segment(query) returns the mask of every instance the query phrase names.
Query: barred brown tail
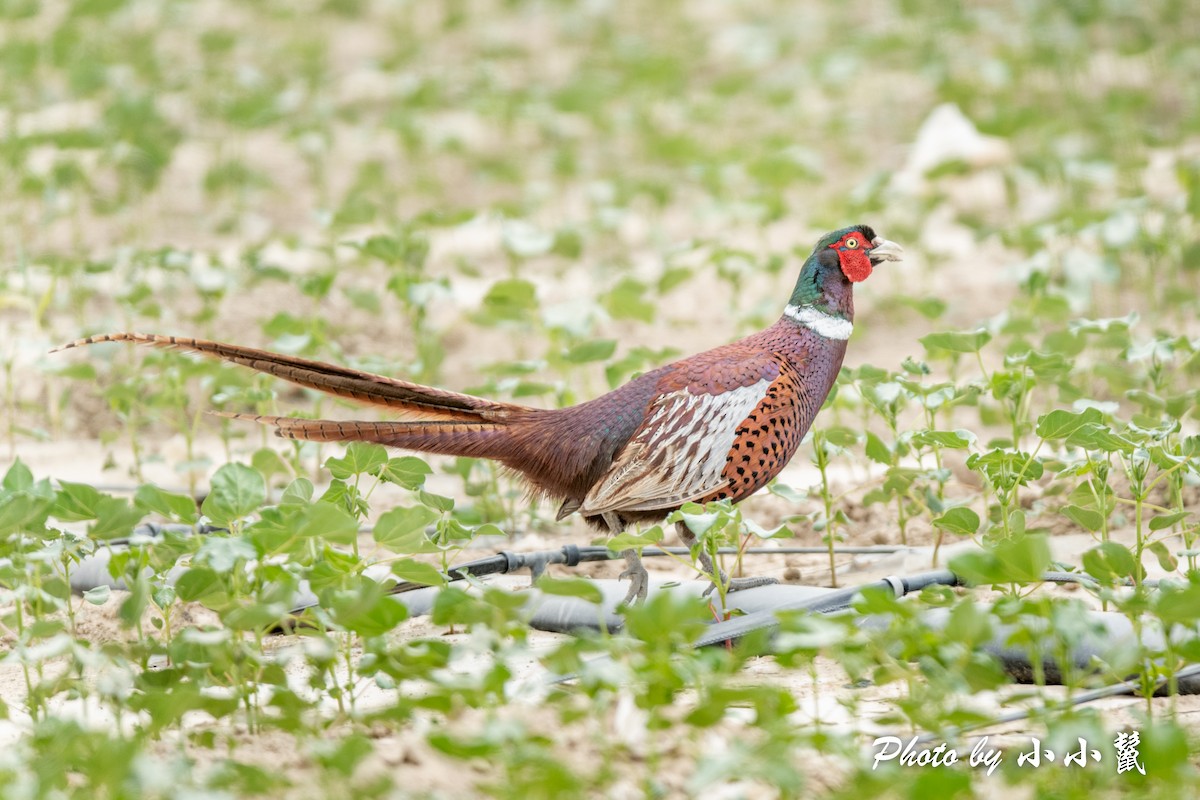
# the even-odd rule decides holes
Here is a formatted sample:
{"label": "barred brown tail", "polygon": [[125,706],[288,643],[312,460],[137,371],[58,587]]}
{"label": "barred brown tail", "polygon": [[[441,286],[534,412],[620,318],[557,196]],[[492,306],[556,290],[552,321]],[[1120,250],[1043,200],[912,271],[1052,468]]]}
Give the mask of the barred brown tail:
{"label": "barred brown tail", "polygon": [[275,428],[276,435],[290,439],[316,441],[367,441],[406,449],[453,454],[462,449],[481,450],[491,432],[503,430],[504,423],[436,421],[432,422],[356,421],[329,420],[246,414],[230,412],[208,412],[216,416],[255,422]]}
{"label": "barred brown tail", "polygon": [[104,342],[128,342],[162,348],[196,352],[281,378],[298,385],[364,403],[389,407],[407,420],[432,422],[464,422],[501,421],[514,411],[528,411],[528,407],[494,401],[312,360],[236,345],[200,339],[137,333],[114,333],[94,336],[69,343],[50,352]]}
{"label": "barred brown tail", "polygon": [[202,339],[133,333],[115,333],[85,338],[60,347],[55,351],[104,342],[127,342],[163,348],[192,351],[247,367],[313,389],[349,399],[387,407],[398,419],[382,422],[321,420],[216,412],[220,416],[249,420],[272,426],[280,437],[316,441],[367,441],[421,452],[495,459],[518,471],[530,474],[539,485],[553,485],[563,480],[561,459],[551,444],[563,440],[557,429],[546,421],[560,419],[554,412],[490,400],[297,357]]}

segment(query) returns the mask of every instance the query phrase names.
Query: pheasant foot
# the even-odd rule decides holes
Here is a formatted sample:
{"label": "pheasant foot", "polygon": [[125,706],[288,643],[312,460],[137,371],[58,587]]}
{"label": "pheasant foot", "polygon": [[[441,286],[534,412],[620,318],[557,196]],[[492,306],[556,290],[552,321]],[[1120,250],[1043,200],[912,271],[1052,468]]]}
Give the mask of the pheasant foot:
{"label": "pheasant foot", "polygon": [[626,569],[619,575],[619,579],[630,578],[630,589],[623,602],[627,605],[644,602],[648,594],[649,576],[637,551],[633,548],[622,551],[622,555],[626,562]]}

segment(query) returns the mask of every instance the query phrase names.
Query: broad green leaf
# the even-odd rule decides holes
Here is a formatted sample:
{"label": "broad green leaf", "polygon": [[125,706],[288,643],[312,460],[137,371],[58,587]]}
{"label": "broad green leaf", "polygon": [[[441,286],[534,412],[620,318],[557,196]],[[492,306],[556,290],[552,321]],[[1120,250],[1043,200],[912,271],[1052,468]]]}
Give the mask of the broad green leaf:
{"label": "broad green leaf", "polygon": [[403,581],[418,583],[429,586],[444,586],[447,582],[445,576],[435,567],[429,564],[409,559],[402,559],[392,563],[391,572]]}
{"label": "broad green leaf", "polygon": [[617,343],[614,339],[595,339],[575,345],[567,351],[564,357],[566,361],[574,363],[583,363],[606,360],[612,356],[615,351]]}
{"label": "broad green leaf", "polygon": [[149,603],[150,589],[148,580],[145,575],[139,575],[128,588],[128,593],[118,609],[118,617],[126,627],[132,627],[139,622]]}
{"label": "broad green leaf", "polygon": [[933,520],[934,526],[955,534],[968,536],[976,533],[981,523],[980,518],[976,512],[966,507],[950,508],[944,515]]}
{"label": "broad green leaf", "polygon": [[257,450],[251,456],[251,466],[267,478],[277,474],[284,475],[291,475],[292,471],[286,462],[278,452],[270,448],[265,447]]}
{"label": "broad green leaf", "polygon": [[1068,438],[1086,425],[1091,424],[1100,424],[1102,420],[1102,414],[1096,408],[1087,408],[1081,412],[1074,412],[1058,409],[1038,418],[1035,431],[1038,436],[1047,440],[1055,440]]}
{"label": "broad green leaf", "polygon": [[426,462],[419,457],[411,456],[389,458],[379,474],[382,480],[399,485],[411,490],[419,489],[424,484],[426,476],[432,473],[432,470]]}
{"label": "broad green leaf", "polygon": [[373,602],[366,604],[359,602],[352,602],[343,608],[335,604],[333,609],[335,621],[340,625],[365,637],[384,635],[408,618],[408,610],[397,597],[381,594],[372,598]]}
{"label": "broad green leaf", "polygon": [[34,482],[32,472],[18,457],[7,471],[0,486],[7,491],[12,492],[27,490],[33,487]]}
{"label": "broad green leaf", "polygon": [[949,568],[970,583],[983,585],[1010,582],[1027,583],[1040,581],[1051,561],[1049,546],[1045,536],[1039,535],[1022,535],[1003,540],[991,547],[958,555],[950,560]]}
{"label": "broad green leaf", "polygon": [[311,502],[314,495],[315,490],[311,481],[306,478],[300,477],[290,482],[283,492],[280,503],[281,506],[294,505],[305,505]]}
{"label": "broad green leaf", "polygon": [[579,598],[598,605],[602,603],[604,598],[603,593],[593,581],[581,578],[556,579],[543,574],[534,585],[544,593],[552,595]]}
{"label": "broad green leaf", "polygon": [[974,433],[965,430],[947,431],[923,430],[915,433],[912,438],[912,442],[919,446],[936,446],[945,448],[962,449],[970,447],[977,439]]}
{"label": "broad green leaf", "polygon": [[976,353],[990,341],[992,337],[986,329],[972,332],[946,332],[930,334],[920,338],[919,342],[931,353],[942,351],[954,353]]}
{"label": "broad green leaf", "polygon": [[720,512],[715,511],[711,512],[694,512],[681,510],[678,515],[690,531],[697,537],[702,537],[720,520],[722,516]]}
{"label": "broad green leaf", "polygon": [[1097,532],[1103,529],[1105,516],[1096,510],[1085,508],[1075,505],[1067,505],[1059,509],[1061,513],[1085,529],[1091,532]]}
{"label": "broad green leaf", "polygon": [[1179,522],[1187,518],[1191,512],[1187,511],[1178,511],[1157,516],[1149,521],[1149,530],[1156,531],[1167,529]]}
{"label": "broad green leaf", "polygon": [[214,524],[225,527],[257,510],[266,501],[267,491],[266,484],[262,475],[250,467],[237,463],[228,463],[219,468],[213,477],[210,491],[203,502],[201,510]]}
{"label": "broad green leaf", "polygon": [[624,277],[613,290],[603,296],[602,300],[605,308],[614,319],[634,319],[646,322],[653,321],[657,306],[643,298],[647,287],[633,278]]}
{"label": "broad green leaf", "polygon": [[1156,541],[1148,544],[1147,549],[1154,554],[1161,568],[1169,572],[1174,572],[1178,566],[1178,560],[1175,556],[1169,549],[1163,541]]}
{"label": "broad green leaf", "polygon": [[103,495],[98,502],[95,521],[88,526],[88,535],[98,539],[110,539],[128,536],[132,533],[135,527],[145,517],[145,512],[132,506],[126,499]]}
{"label": "broad green leaf", "polygon": [[83,594],[83,597],[88,603],[99,606],[105,604],[109,598],[111,593],[111,587],[106,584],[87,589]]}
{"label": "broad green leaf", "polygon": [[205,537],[196,558],[197,563],[206,564],[216,572],[222,574],[228,573],[240,562],[255,559],[258,554],[256,549],[249,542],[237,537],[225,535],[212,534]]}
{"label": "broad green leaf", "polygon": [[344,456],[340,458],[328,458],[324,465],[336,479],[346,480],[356,475],[375,473],[386,464],[388,460],[386,448],[378,444],[362,442],[353,442],[348,445]]}
{"label": "broad green leaf", "polygon": [[492,285],[483,301],[483,308],[486,316],[496,320],[511,321],[523,321],[529,319],[538,306],[535,285],[526,280],[513,278],[498,281]]}
{"label": "broad green leaf", "polygon": [[439,513],[425,506],[396,507],[380,516],[373,529],[374,541],[394,552],[401,553],[414,553],[425,552],[430,544],[425,534],[425,527],[440,519]]}
{"label": "broad green leaf", "polygon": [[1154,613],[1165,623],[1174,623],[1191,625],[1200,620],[1200,584],[1189,582],[1185,587],[1178,587],[1167,585],[1162,587],[1153,605]]}
{"label": "broad green leaf", "polygon": [[200,518],[195,499],[184,494],[169,492],[150,484],[144,484],[138,488],[134,500],[135,505],[142,510],[158,514],[169,519],[177,520],[186,524],[194,524]]}
{"label": "broad green leaf", "polygon": [[1134,443],[1122,436],[1115,434],[1105,425],[1093,423],[1089,423],[1082,426],[1068,437],[1068,444],[1074,445],[1090,450],[1100,450],[1106,452],[1118,452],[1131,453],[1134,448]]}
{"label": "broad green leaf", "polygon": [[869,458],[878,463],[885,465],[891,465],[892,462],[891,453],[886,444],[874,433],[867,431],[866,438],[865,453]]}
{"label": "broad green leaf", "polygon": [[628,532],[624,532],[608,539],[604,542],[610,550],[617,552],[632,548],[637,549],[657,543],[663,539],[664,533],[661,527],[657,526],[641,534],[636,534]]}
{"label": "broad green leaf", "polygon": [[62,522],[72,522],[96,519],[98,512],[98,507],[104,495],[90,485],[65,481],[59,481],[60,490],[52,510],[53,516]]}
{"label": "broad green leaf", "polygon": [[1136,561],[1133,555],[1127,547],[1117,542],[1107,541],[1085,552],[1082,557],[1082,564],[1086,572],[1099,580],[1108,582],[1115,578],[1131,578],[1136,572]]}
{"label": "broad green leaf", "polygon": [[418,498],[421,503],[436,511],[444,513],[452,511],[455,505],[454,499],[422,490],[418,493]]}
{"label": "broad green leaf", "polygon": [[328,503],[317,502],[303,509],[303,517],[296,530],[296,535],[305,539],[319,537],[334,544],[351,545],[358,535],[358,521],[341,506]]}

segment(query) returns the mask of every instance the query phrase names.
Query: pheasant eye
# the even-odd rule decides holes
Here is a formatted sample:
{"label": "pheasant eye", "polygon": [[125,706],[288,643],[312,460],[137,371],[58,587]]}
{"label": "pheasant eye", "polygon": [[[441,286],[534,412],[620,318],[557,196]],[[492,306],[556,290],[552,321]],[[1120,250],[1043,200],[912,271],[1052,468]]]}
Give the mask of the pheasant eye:
{"label": "pheasant eye", "polygon": [[856,249],[859,245],[859,241],[855,238],[852,237],[845,240],[844,244],[846,248],[852,249]]}

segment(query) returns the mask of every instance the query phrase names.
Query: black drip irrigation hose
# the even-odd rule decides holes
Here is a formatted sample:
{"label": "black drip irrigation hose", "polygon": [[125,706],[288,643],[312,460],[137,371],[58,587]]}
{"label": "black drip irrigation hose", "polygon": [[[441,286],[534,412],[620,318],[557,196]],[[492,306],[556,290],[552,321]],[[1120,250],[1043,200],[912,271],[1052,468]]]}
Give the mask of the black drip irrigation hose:
{"label": "black drip irrigation hose", "polygon": [[[135,528],[132,536],[105,540],[105,544],[122,546],[130,544],[133,539],[139,536],[159,537],[169,532],[187,535],[207,535],[215,533],[228,533],[228,528],[207,524],[192,526],[174,523],[142,523]],[[722,555],[768,555],[772,554],[789,555],[799,554],[826,555],[830,552],[830,547],[822,546],[722,547],[716,551]],[[870,546],[836,546],[832,549],[835,555],[885,555],[913,551],[915,547],[900,545],[874,545]],[[674,555],[685,556],[690,555],[690,549],[685,547],[665,547],[657,545],[648,545],[642,553],[643,557]],[[359,533],[372,533],[375,526],[368,525],[359,527]],[[620,553],[609,550],[612,560],[620,558]],[[581,550],[590,549],[584,546]]]}
{"label": "black drip irrigation hose", "polygon": [[[948,570],[937,570],[906,577],[890,576],[881,580],[855,586],[830,590],[814,597],[773,604],[772,609],[753,612],[710,625],[706,632],[689,645],[693,649],[734,643],[750,634],[762,631],[773,634],[780,625],[778,612],[804,611],[814,614],[828,614],[845,610],[865,591],[877,590],[888,591],[898,598],[933,585],[956,586],[961,584],[960,577]],[[561,684],[579,678],[577,672],[552,676],[545,682],[549,685]],[[612,660],[606,655],[587,661],[587,666]]]}
{"label": "black drip irrigation hose", "polygon": [[[1109,685],[1079,693],[1061,702],[1045,704],[1037,708],[1015,711],[977,722],[960,725],[941,732],[924,734],[917,738],[916,745],[924,745],[947,738],[955,738],[969,732],[1025,720],[1035,715],[1058,709],[1070,708],[1108,698],[1138,694],[1144,686],[1139,678],[1130,678]],[[1193,679],[1200,679],[1200,664],[1191,664],[1175,672],[1171,678],[1164,678],[1156,686],[1153,697],[1168,695],[1172,679],[1178,684],[1193,683]]]}
{"label": "black drip irrigation hose", "polygon": [[[910,576],[889,578],[848,588],[822,591],[819,595],[781,600],[779,594],[767,594],[767,606],[734,618],[712,624],[691,646],[697,648],[731,643],[758,632],[774,633],[780,627],[778,612],[801,611],[823,615],[847,609],[862,592],[874,589],[888,591],[898,598],[934,585],[953,586],[962,585],[958,575],[948,570],[937,570]],[[445,575],[449,582],[528,569],[535,581],[551,563],[572,567],[581,563],[614,560],[621,556],[607,547],[566,545],[559,549],[521,553],[505,551],[453,567]],[[1078,705],[1109,697],[1136,694],[1144,687],[1140,679],[1129,679],[1074,695],[1071,699],[1029,710],[1013,712],[946,731],[940,735],[956,735],[977,729],[1020,721],[1049,710]],[[168,533],[187,535],[227,532],[221,527],[205,525],[200,526],[141,524],[130,538],[106,542],[109,547],[131,544],[139,538],[163,536]],[[1200,693],[1200,664],[1192,664],[1174,673],[1174,687],[1165,679],[1155,688],[1158,695],[1173,689],[1187,693]],[[732,555],[803,554],[828,554],[828,547],[758,547],[754,548],[720,548],[718,553]],[[1094,589],[1103,585],[1087,574],[1056,571],[1043,574],[1044,582],[1077,584]],[[546,630],[578,631],[579,614],[559,608],[546,615],[555,621]],[[911,551],[910,547],[835,547],[835,554],[884,554]],[[688,548],[647,546],[642,556],[689,556]],[[432,588],[421,583],[401,582],[387,588],[391,595]],[[315,598],[292,609],[293,617],[318,604]],[[1000,656],[1006,667],[1020,666],[1011,651]],[[550,684],[564,683],[579,676],[571,674],[550,678]],[[746,591],[733,596],[771,589],[799,589],[804,588],[778,586]],[[919,744],[935,741],[934,733],[919,737]],[[1143,585],[1158,586],[1158,581],[1146,580]],[[1132,585],[1127,580],[1118,585]],[[73,587],[78,591],[89,587]]]}
{"label": "black drip irrigation hose", "polygon": [[[555,564],[573,567],[581,563],[617,560],[622,555],[605,546],[586,546],[566,545],[558,550],[523,552],[502,551],[496,555],[459,565],[448,570],[446,576],[448,581],[462,580],[468,575],[475,577],[496,574],[506,574],[529,568],[534,581],[541,576],[548,565]],[[830,551],[825,547],[772,548],[768,547],[746,548],[722,547],[717,552],[722,555],[826,554]],[[679,556],[691,556],[691,550],[683,547],[647,547],[642,553],[642,557]],[[398,594],[428,587],[428,584],[401,582],[389,588],[389,594]],[[847,548],[846,552],[888,553],[897,551],[890,548],[882,551],[869,548]]]}
{"label": "black drip irrigation hose", "polygon": [[774,632],[780,624],[777,614],[781,612],[802,611],[819,614],[828,614],[846,609],[865,591],[877,590],[890,591],[894,597],[899,598],[933,585],[954,586],[961,585],[961,580],[956,574],[948,570],[937,570],[906,577],[890,576],[881,580],[861,585],[832,590],[817,597],[780,604],[771,610],[756,612],[713,624],[705,634],[692,643],[692,647],[698,648],[734,642],[752,633],[760,631]]}

